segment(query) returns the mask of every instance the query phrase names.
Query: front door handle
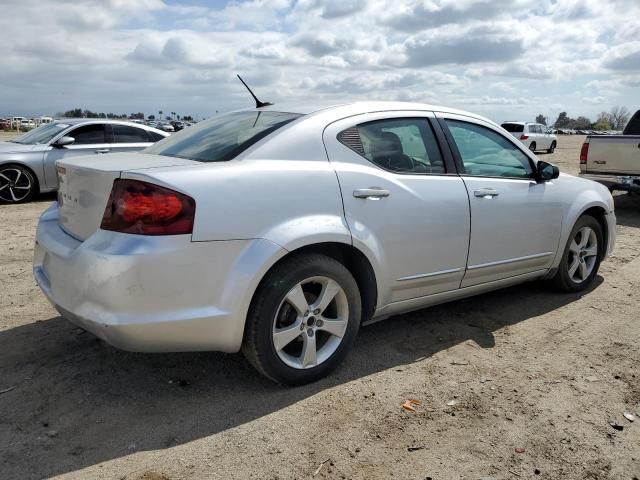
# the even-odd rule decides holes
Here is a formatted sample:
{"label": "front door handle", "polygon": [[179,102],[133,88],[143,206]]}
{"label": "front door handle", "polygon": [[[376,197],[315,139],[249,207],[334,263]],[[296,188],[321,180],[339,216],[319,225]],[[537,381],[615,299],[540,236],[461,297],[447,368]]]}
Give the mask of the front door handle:
{"label": "front door handle", "polygon": [[108,153],[110,152],[110,149],[106,148],[104,149],[99,149],[95,150],[95,153],[99,154]]}
{"label": "front door handle", "polygon": [[475,197],[486,198],[491,198],[495,197],[499,195],[499,192],[493,189],[489,188],[486,188],[482,189],[476,190],[474,191],[474,195]]}
{"label": "front door handle", "polygon": [[363,189],[357,189],[353,191],[353,196],[356,198],[361,198],[365,199],[368,198],[377,199],[390,196],[390,191],[384,189],[376,188],[365,188]]}

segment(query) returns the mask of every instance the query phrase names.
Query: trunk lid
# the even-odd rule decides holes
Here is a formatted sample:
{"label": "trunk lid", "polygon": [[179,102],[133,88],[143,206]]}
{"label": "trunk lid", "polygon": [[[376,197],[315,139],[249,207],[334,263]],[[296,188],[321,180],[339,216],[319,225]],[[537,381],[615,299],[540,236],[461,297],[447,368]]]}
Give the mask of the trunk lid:
{"label": "trunk lid", "polygon": [[120,177],[124,171],[188,165],[202,165],[195,161],[159,155],[122,153],[98,156],[82,157],[57,161],[58,183],[59,223],[62,229],[77,239],[84,241],[99,228],[114,180]]}

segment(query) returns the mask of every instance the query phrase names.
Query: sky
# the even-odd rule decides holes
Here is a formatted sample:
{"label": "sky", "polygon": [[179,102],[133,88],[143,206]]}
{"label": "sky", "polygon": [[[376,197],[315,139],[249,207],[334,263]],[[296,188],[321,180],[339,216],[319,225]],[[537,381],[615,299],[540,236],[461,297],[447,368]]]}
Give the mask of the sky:
{"label": "sky", "polygon": [[640,0],[251,0],[245,1],[157,0],[1,0],[0,5],[0,116],[52,114],[78,107],[100,112],[157,114],[158,110],[202,117],[254,105],[235,75],[240,73],[262,100],[274,102],[338,102],[354,100],[404,100],[458,108],[485,115],[497,122],[508,120],[533,121],[540,112],[552,122],[564,110],[574,118],[582,114],[594,120],[598,113],[620,104],[632,111],[640,109]]}

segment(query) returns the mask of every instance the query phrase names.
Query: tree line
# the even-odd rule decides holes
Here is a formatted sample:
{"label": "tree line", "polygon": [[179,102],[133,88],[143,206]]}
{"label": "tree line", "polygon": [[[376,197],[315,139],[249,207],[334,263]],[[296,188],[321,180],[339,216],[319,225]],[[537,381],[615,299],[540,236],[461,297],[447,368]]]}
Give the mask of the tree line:
{"label": "tree line", "polygon": [[[99,112],[95,112],[88,109],[75,108],[64,112],[59,112],[56,114],[56,118],[96,118],[119,119],[136,119],[145,120],[145,115],[141,112],[127,114],[125,113],[120,114]],[[164,118],[168,121],[174,120],[193,121],[193,117],[190,115],[179,115],[174,112],[171,112],[171,116],[168,115]],[[156,115],[149,115],[148,120],[156,120]],[[162,111],[159,111],[158,121],[162,119]]]}
{"label": "tree line", "polygon": [[[564,129],[593,130],[614,130],[618,131],[623,130],[630,118],[631,114],[627,108],[623,106],[617,106],[612,108],[609,112],[604,111],[598,114],[596,121],[592,122],[588,117],[580,116],[575,119],[568,116],[567,112],[561,112],[553,125],[554,128]],[[547,119],[544,115],[540,114],[536,116],[536,123],[541,123],[547,126]]]}

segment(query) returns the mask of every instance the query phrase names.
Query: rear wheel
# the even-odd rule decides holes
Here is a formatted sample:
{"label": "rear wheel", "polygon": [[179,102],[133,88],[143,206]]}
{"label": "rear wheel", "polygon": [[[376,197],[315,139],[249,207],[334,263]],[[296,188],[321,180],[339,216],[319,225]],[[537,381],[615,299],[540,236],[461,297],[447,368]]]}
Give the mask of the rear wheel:
{"label": "rear wheel", "polygon": [[349,271],[342,264],[331,258],[320,254],[309,254],[291,257],[272,270],[261,283],[248,313],[242,350],[248,361],[263,374],[277,382],[291,385],[308,383],[320,379],[340,364],[353,344],[359,327],[361,315],[361,301],[357,283]]}
{"label": "rear wheel", "polygon": [[603,244],[603,237],[602,228],[596,219],[586,214],[578,220],[572,230],[557,272],[552,280],[556,287],[567,292],[576,292],[584,290],[590,285],[597,274],[601,260],[601,252]]}
{"label": "rear wheel", "polygon": [[5,165],[0,167],[0,201],[8,203],[16,203],[25,202],[31,199],[36,189],[36,182],[32,173],[27,169],[19,165]]}
{"label": "rear wheel", "polygon": [[534,142],[532,142],[529,147],[530,151],[535,153],[536,147],[536,143]]}
{"label": "rear wheel", "polygon": [[546,151],[550,154],[554,153],[556,146],[556,141],[553,141],[551,144],[550,148]]}

